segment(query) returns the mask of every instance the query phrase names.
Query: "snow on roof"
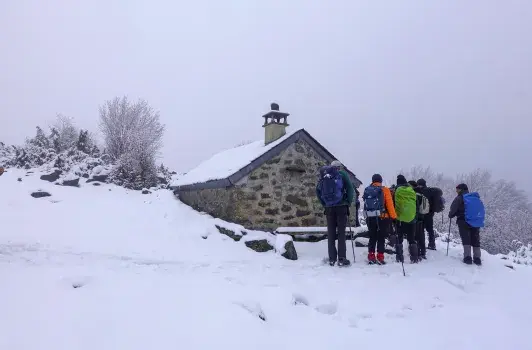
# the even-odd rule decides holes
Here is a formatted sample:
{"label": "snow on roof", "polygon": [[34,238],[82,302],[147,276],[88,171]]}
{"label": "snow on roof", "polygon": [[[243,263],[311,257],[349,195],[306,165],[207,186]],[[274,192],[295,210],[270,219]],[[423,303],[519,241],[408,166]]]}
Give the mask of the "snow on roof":
{"label": "snow on roof", "polygon": [[267,145],[264,145],[264,140],[256,141],[248,144],[225,150],[216,154],[209,159],[203,162],[189,172],[172,182],[170,186],[183,186],[215,180],[224,179],[235,173],[259,157],[297,132],[298,130],[287,134],[279,139]]}

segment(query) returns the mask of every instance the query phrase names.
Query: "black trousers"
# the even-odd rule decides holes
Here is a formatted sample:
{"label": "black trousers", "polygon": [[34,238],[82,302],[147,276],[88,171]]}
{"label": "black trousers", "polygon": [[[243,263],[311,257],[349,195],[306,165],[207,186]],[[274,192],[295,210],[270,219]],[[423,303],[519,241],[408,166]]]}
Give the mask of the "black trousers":
{"label": "black trousers", "polygon": [[385,240],[388,236],[391,230],[391,220],[374,217],[369,217],[366,219],[369,233],[369,239],[368,252],[374,253],[376,248],[378,253],[384,253],[385,249]]}
{"label": "black trousers", "polygon": [[465,220],[457,220],[457,224],[459,229],[459,233],[462,241],[462,245],[476,247],[480,247],[480,232],[479,228],[475,228],[470,226]]}
{"label": "black trousers", "polygon": [[[337,259],[346,259],[346,228],[349,212],[348,206],[336,206],[326,208],[325,211],[327,222],[328,244],[328,253],[330,261],[337,261]],[[338,242],[338,249],[336,249],[335,240],[337,236]]]}
{"label": "black trousers", "polygon": [[359,216],[360,204],[356,204],[355,219],[355,227],[359,227],[360,225]]}
{"label": "black trousers", "polygon": [[422,220],[418,220],[415,225],[415,239],[417,243],[420,257],[421,256],[426,256],[426,249],[425,234],[424,223]]}
{"label": "black trousers", "polygon": [[397,228],[398,244],[402,244],[405,236],[409,244],[414,244],[416,243],[415,236],[415,228],[416,223],[408,223],[397,221]]}
{"label": "black trousers", "polygon": [[433,246],[435,243],[434,221],[434,213],[430,213],[425,215],[423,220],[424,222],[424,227],[427,231],[429,240],[429,246]]}

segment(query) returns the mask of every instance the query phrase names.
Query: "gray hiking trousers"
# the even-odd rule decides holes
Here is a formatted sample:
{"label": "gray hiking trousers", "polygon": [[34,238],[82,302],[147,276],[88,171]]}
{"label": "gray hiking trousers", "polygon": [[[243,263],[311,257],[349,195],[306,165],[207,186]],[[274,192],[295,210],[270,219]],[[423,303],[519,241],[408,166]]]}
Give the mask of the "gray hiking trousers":
{"label": "gray hiking trousers", "polygon": [[479,228],[471,227],[465,220],[459,219],[457,223],[459,229],[459,233],[461,238],[464,251],[464,257],[471,257],[471,248],[473,248],[473,258],[479,258],[481,257]]}

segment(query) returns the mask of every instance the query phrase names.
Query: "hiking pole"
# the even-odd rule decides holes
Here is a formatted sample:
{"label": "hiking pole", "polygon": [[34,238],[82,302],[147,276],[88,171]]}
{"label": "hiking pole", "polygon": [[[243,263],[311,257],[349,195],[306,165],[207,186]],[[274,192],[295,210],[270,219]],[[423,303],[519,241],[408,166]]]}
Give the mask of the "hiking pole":
{"label": "hiking pole", "polygon": [[[396,241],[396,255],[397,253],[399,241],[398,237],[399,235],[397,226],[397,222],[395,225]],[[402,252],[401,262],[402,266],[403,276],[406,277],[406,275],[404,267],[404,252]],[[401,241],[401,246],[403,243],[401,239]],[[403,249],[400,250],[403,251]],[[402,246],[401,248],[403,248]]]}
{"label": "hiking pole", "polygon": [[[399,234],[397,224],[396,222],[392,224],[392,228],[394,232],[391,233],[395,235],[395,246],[396,258],[397,258],[399,250]],[[403,252],[401,259],[401,260],[403,275],[404,276],[406,277],[404,266],[404,254]]]}
{"label": "hiking pole", "polygon": [[449,222],[449,231],[447,241],[448,239],[447,246],[447,251],[446,255],[448,256],[449,250],[450,239],[451,229],[451,224],[452,220],[450,217]]}
{"label": "hiking pole", "polygon": [[354,240],[354,236],[352,228],[350,224],[349,224],[350,222],[349,218],[348,216],[348,224],[350,225],[351,241],[352,245],[353,257],[353,263],[355,263],[355,257]]}

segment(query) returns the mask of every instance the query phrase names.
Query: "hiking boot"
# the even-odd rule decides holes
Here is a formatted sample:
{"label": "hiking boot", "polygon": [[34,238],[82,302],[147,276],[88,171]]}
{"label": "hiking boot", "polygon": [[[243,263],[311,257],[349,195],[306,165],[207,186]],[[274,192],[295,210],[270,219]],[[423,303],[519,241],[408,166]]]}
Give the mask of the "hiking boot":
{"label": "hiking boot", "polygon": [[414,243],[409,245],[409,251],[410,259],[411,263],[416,263],[419,261],[418,252],[418,248],[417,244]]}
{"label": "hiking boot", "polygon": [[463,262],[466,264],[471,265],[473,263],[472,258],[471,256],[467,256],[463,258]]}
{"label": "hiking boot", "polygon": [[404,262],[404,259],[403,248],[402,244],[398,244],[397,246],[396,244],[396,261],[399,262]]}
{"label": "hiking boot", "polygon": [[334,266],[336,263],[336,261],[334,260],[329,260],[329,264],[330,266]]}
{"label": "hiking boot", "polygon": [[342,267],[349,266],[351,263],[348,259],[344,258],[340,258],[338,261],[338,266]]}
{"label": "hiking boot", "polygon": [[432,250],[434,250],[435,252],[436,248],[435,242],[432,242],[428,244],[427,249]]}
{"label": "hiking boot", "polygon": [[476,257],[474,258],[473,259],[473,263],[477,265],[478,266],[482,265],[481,258]]}
{"label": "hiking boot", "polygon": [[377,262],[380,264],[384,264],[386,263],[384,259],[384,254],[382,253],[377,253]]}
{"label": "hiking boot", "polygon": [[376,263],[376,259],[375,254],[374,252],[369,252],[368,255],[368,262],[371,264]]}
{"label": "hiking boot", "polygon": [[420,255],[419,257],[419,261],[423,260],[427,260],[427,259],[426,255]]}

